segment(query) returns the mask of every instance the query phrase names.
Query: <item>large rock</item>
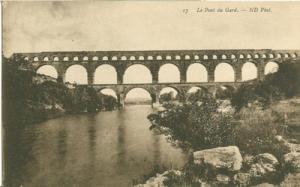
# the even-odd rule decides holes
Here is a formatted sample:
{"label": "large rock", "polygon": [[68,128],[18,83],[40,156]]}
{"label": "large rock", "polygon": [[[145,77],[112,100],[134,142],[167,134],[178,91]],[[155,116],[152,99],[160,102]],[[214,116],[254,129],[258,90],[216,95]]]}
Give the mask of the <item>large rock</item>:
{"label": "large rock", "polygon": [[300,172],[300,152],[290,152],[292,153],[285,154],[284,157],[284,164],[285,168],[291,171],[296,172]]}
{"label": "large rock", "polygon": [[251,177],[260,178],[269,177],[275,174],[277,167],[279,164],[278,159],[277,161],[276,157],[271,154],[267,153],[263,153],[258,155],[253,158],[253,162],[250,168],[249,174],[250,172]]}
{"label": "large rock", "polygon": [[227,147],[221,147],[210,149],[203,150],[194,152],[193,154],[194,162],[195,165],[203,166],[207,166],[207,165],[213,168],[214,169],[224,169],[230,171],[237,171],[241,169],[242,165],[242,160],[243,160],[239,150],[238,147],[234,146],[229,146]]}

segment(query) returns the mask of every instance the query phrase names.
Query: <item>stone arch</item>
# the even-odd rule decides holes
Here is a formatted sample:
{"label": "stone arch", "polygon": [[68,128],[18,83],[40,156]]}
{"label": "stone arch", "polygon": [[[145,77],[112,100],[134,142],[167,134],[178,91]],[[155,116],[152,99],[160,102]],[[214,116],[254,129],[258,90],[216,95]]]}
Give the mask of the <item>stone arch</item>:
{"label": "stone arch", "polygon": [[107,64],[101,64],[103,65],[99,65],[95,70],[94,75],[94,83],[97,84],[117,84],[117,72],[114,66]]}
{"label": "stone arch", "polygon": [[75,83],[78,84],[87,84],[88,82],[87,78],[88,80],[87,70],[83,65],[77,64],[73,64],[69,66],[68,66],[65,73],[65,82]]}
{"label": "stone arch", "polygon": [[118,60],[118,57],[117,56],[113,56],[112,55],[111,60],[114,61]]}
{"label": "stone arch", "polygon": [[92,60],[95,61],[99,60],[99,57],[98,56],[94,56],[93,55]]}
{"label": "stone arch", "polygon": [[247,62],[243,64],[242,69],[242,81],[246,81],[256,79],[258,76],[258,70],[256,66],[253,62]]}
{"label": "stone arch", "polygon": [[166,55],[166,60],[172,60],[172,59],[171,55]]}
{"label": "stone arch", "polygon": [[63,57],[63,61],[69,61],[69,57],[68,56],[64,56],[66,57]]}
{"label": "stone arch", "polygon": [[232,66],[228,63],[227,63],[221,62],[223,63],[219,63],[215,68],[214,74],[215,80],[215,82],[234,82],[235,80],[235,72]]}
{"label": "stone arch", "polygon": [[131,56],[130,55],[129,60],[136,60],[136,57],[135,56]]}
{"label": "stone arch", "polygon": [[[160,89],[158,94],[159,96],[159,101],[160,103],[165,102],[167,102],[173,100],[182,100],[183,96],[179,89],[175,88],[177,87],[169,86],[165,86],[167,87],[164,87]],[[165,96],[169,93],[171,93],[171,97],[169,98],[168,98]],[[160,96],[164,95],[163,98]]]}
{"label": "stone arch", "polygon": [[153,60],[153,56],[149,56],[148,55],[147,60]]}
{"label": "stone arch", "polygon": [[122,56],[121,59],[122,60],[127,60],[127,57],[126,56]]}
{"label": "stone arch", "polygon": [[[137,87],[134,87],[130,88],[124,92],[124,102],[127,103],[145,104],[149,104],[153,103],[154,98],[153,95],[150,90],[149,90],[145,88]],[[138,93],[133,93],[136,92]]]}
{"label": "stone arch", "polygon": [[84,60],[82,61],[88,61],[89,59],[89,57],[88,56],[84,56],[82,59]]}
{"label": "stone arch", "polygon": [[38,60],[39,62],[39,58],[37,57],[33,57],[33,61],[37,62]]}
{"label": "stone arch", "polygon": [[58,73],[55,67],[51,65],[49,65],[45,64],[47,65],[42,65],[37,68],[36,73],[48,76],[55,78],[58,78]]}
{"label": "stone arch", "polygon": [[199,63],[193,63],[188,66],[186,74],[187,76],[187,82],[207,82],[208,80],[208,73],[205,66]]}
{"label": "stone arch", "polygon": [[96,91],[106,95],[110,95],[117,99],[118,98],[116,90],[113,89],[109,87],[106,87],[102,88]]}
{"label": "stone arch", "polygon": [[274,54],[270,53],[269,56],[269,58],[274,58]]}
{"label": "stone arch", "polygon": [[187,89],[187,93],[192,93],[196,91],[197,90],[202,90],[206,92],[208,92],[208,89],[202,86],[200,86],[194,85],[196,86],[191,86],[191,87]]}
{"label": "stone arch", "polygon": [[215,96],[217,97],[215,98],[224,99],[229,99],[233,96],[235,89],[233,86],[227,85],[220,85],[222,86],[218,86],[216,90]]}
{"label": "stone arch", "polygon": [[191,60],[190,55],[185,55],[184,59],[185,57],[185,60],[190,60],[190,58]]}
{"label": "stone arch", "polygon": [[123,77],[123,81],[125,84],[128,83],[152,83],[152,76],[151,72],[148,67],[142,64],[136,63],[137,64],[130,65],[125,71]]}
{"label": "stone arch", "polygon": [[79,61],[79,57],[78,56],[74,56],[76,57],[73,57],[73,61]]}
{"label": "stone arch", "polygon": [[261,58],[265,58],[263,59],[267,58],[267,55],[266,54],[261,54]]}
{"label": "stone arch", "polygon": [[203,58],[205,60],[207,60],[209,58],[208,55],[204,55]]}
{"label": "stone arch", "polygon": [[161,55],[157,55],[159,56],[156,56],[156,60],[162,60],[162,56]]}
{"label": "stone arch", "polygon": [[193,86],[189,88],[186,93],[186,100],[190,102],[193,102],[199,99],[199,96],[202,96],[207,94],[208,93],[209,93],[207,88],[199,86]]}
{"label": "stone arch", "polygon": [[177,65],[176,65],[172,63],[167,63],[160,66],[158,73],[158,81],[159,83],[176,82],[180,82],[180,71]]}
{"label": "stone arch", "polygon": [[268,74],[277,72],[279,68],[279,64],[277,62],[271,61],[267,63],[264,68],[264,74],[266,75]]}
{"label": "stone arch", "polygon": [[43,59],[43,61],[47,61],[45,62],[49,61],[49,57],[45,56]]}
{"label": "stone arch", "polygon": [[53,59],[53,61],[59,61],[59,57],[58,56],[54,56]]}

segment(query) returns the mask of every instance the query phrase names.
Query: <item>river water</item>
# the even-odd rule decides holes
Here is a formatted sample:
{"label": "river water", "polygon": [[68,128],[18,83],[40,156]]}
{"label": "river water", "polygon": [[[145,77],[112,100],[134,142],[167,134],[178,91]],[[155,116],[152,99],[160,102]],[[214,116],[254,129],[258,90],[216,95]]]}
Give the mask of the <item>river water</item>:
{"label": "river water", "polygon": [[56,186],[100,186],[111,187],[132,186],[133,180],[143,178],[143,176],[151,173],[155,167],[180,168],[185,164],[188,158],[188,154],[168,143],[163,135],[158,135],[149,130],[150,124],[146,116],[154,111],[151,106],[145,105],[131,105],[124,108],[125,109],[109,112],[100,112],[96,114],[90,114],[70,115],[29,126],[23,130],[20,136],[11,145],[14,149],[14,153],[9,153],[11,166],[8,175],[8,180],[10,184],[27,187]]}

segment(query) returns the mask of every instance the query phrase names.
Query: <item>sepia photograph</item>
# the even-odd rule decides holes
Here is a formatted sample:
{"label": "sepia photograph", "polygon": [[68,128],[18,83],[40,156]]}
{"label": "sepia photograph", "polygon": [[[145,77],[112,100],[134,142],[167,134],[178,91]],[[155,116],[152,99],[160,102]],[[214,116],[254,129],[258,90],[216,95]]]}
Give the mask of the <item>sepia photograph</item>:
{"label": "sepia photograph", "polygon": [[300,187],[300,2],[216,2],[194,1],[3,1],[2,7],[2,183],[4,187],[217,187]]}

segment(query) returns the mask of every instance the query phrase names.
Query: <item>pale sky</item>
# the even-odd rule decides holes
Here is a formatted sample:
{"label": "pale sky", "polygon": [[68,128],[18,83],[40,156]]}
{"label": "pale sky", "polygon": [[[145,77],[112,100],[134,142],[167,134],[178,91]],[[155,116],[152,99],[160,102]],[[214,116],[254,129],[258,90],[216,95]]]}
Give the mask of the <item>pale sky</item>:
{"label": "pale sky", "polygon": [[[216,2],[212,3],[192,1],[188,2],[148,1],[118,1],[112,2],[91,1],[87,2],[4,2],[3,21],[3,41],[4,55],[8,57],[15,52],[67,51],[140,50],[221,49],[263,49],[267,48],[276,49],[300,49],[300,2],[268,2],[262,3],[254,2],[240,3],[236,2],[224,3]],[[134,70],[129,70],[124,78],[125,82],[151,82],[148,71],[139,66]],[[107,67],[99,70],[96,76],[96,83],[111,82],[116,82],[115,70]],[[236,13],[196,13],[197,8],[221,8],[225,9],[226,7],[249,11]],[[187,81],[206,81],[207,77],[202,67],[189,68],[192,74],[187,77]],[[161,73],[162,82],[176,82],[179,77],[178,72],[171,66],[165,69],[170,73]],[[71,82],[86,82],[86,73],[79,74],[82,69],[74,67],[74,73],[65,76]],[[225,66],[220,71],[221,77],[216,76],[217,80],[229,81],[233,79],[231,69]],[[256,78],[255,70],[251,64],[246,68],[250,71],[242,80]],[[271,12],[250,13],[249,8],[271,8]],[[183,9],[188,9],[188,14],[184,13]],[[200,73],[202,77],[194,78]],[[50,75],[57,76],[55,71]],[[39,72],[48,72],[44,69]],[[274,66],[268,68],[274,70]]]}
{"label": "pale sky", "polygon": [[[66,51],[77,51],[126,50],[160,50],[183,49],[221,49],[254,48],[293,49],[300,49],[299,35],[300,31],[300,2],[239,3],[235,2],[229,3],[209,3],[192,1],[188,2],[169,2],[165,1],[143,2],[134,1],[126,2],[110,2],[91,1],[87,2],[7,2],[4,6],[4,55],[9,56],[14,52]],[[251,13],[247,12],[233,13],[194,13],[198,7],[203,8],[207,7],[212,8],[239,7],[246,10],[252,7],[272,7],[272,13]],[[185,8],[190,9],[188,14],[182,13]]]}

